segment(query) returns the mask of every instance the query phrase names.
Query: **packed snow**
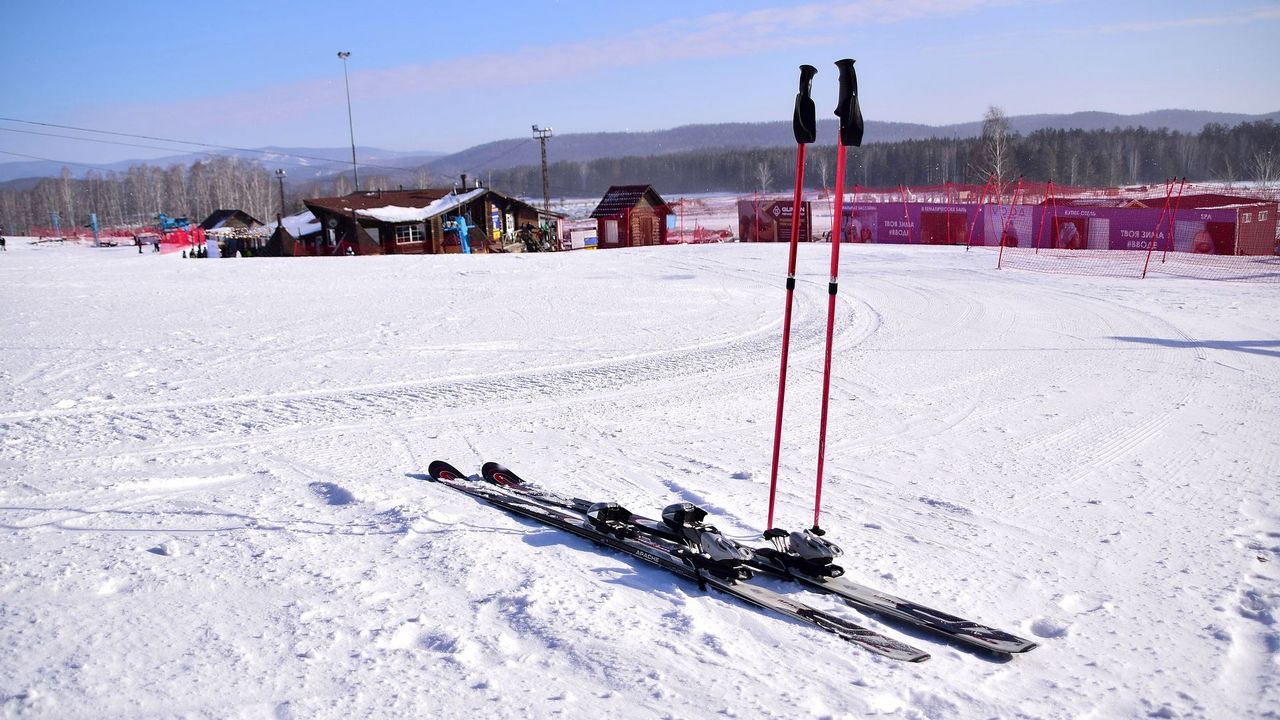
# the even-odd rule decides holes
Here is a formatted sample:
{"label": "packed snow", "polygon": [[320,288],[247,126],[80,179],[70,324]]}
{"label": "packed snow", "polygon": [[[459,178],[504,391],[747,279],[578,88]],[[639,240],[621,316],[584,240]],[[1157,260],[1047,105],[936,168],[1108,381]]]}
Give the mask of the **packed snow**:
{"label": "packed snow", "polygon": [[[10,238],[0,265],[0,704],[6,717],[240,717],[981,718],[1262,717],[1279,715],[1280,439],[1280,309],[1275,286],[1194,280],[1079,277],[996,269],[993,250],[857,245],[843,248],[822,519],[851,579],[1037,640],[1041,647],[1011,660],[964,648],[775,580],[768,585],[929,651],[929,662],[899,663],[497,509],[423,478],[436,457],[473,472],[490,459],[558,491],[651,513],[678,499],[701,504],[728,535],[753,543],[765,527],[787,246],[723,244],[548,254],[192,260],[178,256]],[[812,524],[829,245],[801,247],[777,518],[792,529]]]}

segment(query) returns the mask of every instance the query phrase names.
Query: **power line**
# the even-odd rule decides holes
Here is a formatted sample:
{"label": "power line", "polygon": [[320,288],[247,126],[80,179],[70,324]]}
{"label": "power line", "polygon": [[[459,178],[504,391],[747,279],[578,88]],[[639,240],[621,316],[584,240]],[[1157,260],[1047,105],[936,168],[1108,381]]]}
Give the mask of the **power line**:
{"label": "power line", "polygon": [[[122,132],[5,117],[0,117],[1,121],[120,137],[130,138],[238,152],[258,154],[264,156],[330,163],[341,162],[335,159],[304,155],[276,150],[267,150],[237,147],[197,141],[190,141],[157,136]],[[218,155],[210,151],[197,151],[186,148],[163,147],[88,137],[81,137],[13,128],[0,127],[0,131],[37,135],[82,141],[176,152],[199,152],[210,155]],[[472,163],[467,172],[474,174],[495,162],[516,152],[532,141],[532,137],[525,139],[500,151],[494,155]],[[362,167],[398,172],[409,172],[427,166],[403,167],[366,163],[358,163]],[[63,164],[101,169],[100,166],[77,162],[67,162]]]}
{"label": "power line", "polygon": [[[171,152],[193,152],[188,148],[174,148],[119,141],[82,137],[14,128],[0,127],[0,131],[41,136],[76,140],[99,143],[160,150]],[[215,154],[210,151],[196,151],[208,154]]]}
{"label": "power line", "polygon": [[[131,138],[233,151],[332,163],[337,161],[331,158],[325,158],[278,151],[246,148],[194,141],[190,141],[147,135],[120,132],[4,117],[0,117],[0,121],[5,121],[47,127]],[[56,137],[109,144],[127,144],[116,141],[111,141],[94,138],[80,138],[72,136],[50,135]],[[402,172],[413,168],[408,168],[367,163],[360,163],[365,167]],[[162,148],[151,146],[138,146],[177,152],[185,151],[180,148]],[[33,132],[7,128],[1,129],[16,132]]]}
{"label": "power line", "polygon": [[37,156],[3,150],[0,150],[0,153],[8,155],[58,164],[69,165],[75,165],[97,170],[102,169],[97,166],[71,161],[63,161]]}
{"label": "power line", "polygon": [[484,166],[513,153],[532,141],[532,138],[527,138],[511,147],[503,151],[468,168],[468,172],[474,172],[486,167]]}

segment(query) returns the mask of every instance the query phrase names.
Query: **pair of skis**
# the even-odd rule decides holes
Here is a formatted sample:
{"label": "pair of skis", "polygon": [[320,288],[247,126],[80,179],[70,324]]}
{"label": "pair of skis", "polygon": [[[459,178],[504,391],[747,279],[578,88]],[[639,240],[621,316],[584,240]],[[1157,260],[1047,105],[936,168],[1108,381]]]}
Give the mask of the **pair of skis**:
{"label": "pair of skis", "polygon": [[[842,59],[835,63],[839,71],[839,94],[835,114],[839,119],[835,188],[835,200],[832,236],[828,307],[813,526],[812,535],[823,535],[819,522],[824,465],[835,311],[838,280],[847,146],[861,146],[864,132],[864,123],[859,104],[854,59]],[[818,69],[804,64],[800,68],[800,81],[793,116],[793,131],[797,144],[797,162],[787,276],[780,374],[771,470],[766,538],[780,537],[773,524],[788,364],[789,340],[795,281],[795,273],[805,164],[806,146],[816,140],[817,130],[814,104],[811,98],[811,86]]]}
{"label": "pair of skis", "polygon": [[568,532],[602,546],[658,566],[676,575],[696,582],[702,588],[710,587],[755,606],[767,609],[833,634],[845,641],[885,657],[910,662],[920,662],[929,659],[928,653],[833,614],[825,612],[763,587],[745,582],[752,574],[739,558],[718,557],[685,543],[627,529],[606,506],[592,515],[547,497],[543,500],[536,493],[513,490],[508,481],[515,476],[491,464],[485,465],[487,482],[472,479],[446,462],[437,459],[429,465],[429,474],[433,480],[513,514]]}
{"label": "pair of skis", "polygon": [[933,632],[968,645],[1001,654],[1022,653],[1037,645],[1011,634],[864,586],[841,577],[844,571],[819,550],[808,557],[772,548],[749,547],[723,536],[714,526],[704,523],[706,512],[689,503],[677,503],[664,509],[661,522],[636,515],[613,503],[599,503],[567,497],[527,482],[510,470],[492,462],[484,464],[481,475],[487,484],[469,479],[450,464],[437,460],[429,466],[430,477],[515,514],[548,524],[633,556],[746,601],[818,627],[880,655],[916,663],[928,658],[927,653],[749,582],[757,572],[797,581],[808,588],[836,595],[853,607]]}

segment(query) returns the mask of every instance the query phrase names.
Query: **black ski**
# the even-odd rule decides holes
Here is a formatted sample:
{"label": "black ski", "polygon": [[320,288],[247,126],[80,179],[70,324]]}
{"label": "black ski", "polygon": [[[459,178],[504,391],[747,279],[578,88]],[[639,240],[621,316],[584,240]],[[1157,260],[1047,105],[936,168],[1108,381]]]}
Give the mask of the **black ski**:
{"label": "black ski", "polygon": [[763,587],[741,582],[751,574],[740,562],[725,561],[694,550],[687,545],[619,526],[610,526],[607,519],[599,524],[574,508],[551,505],[534,497],[509,492],[499,487],[470,479],[450,464],[437,460],[429,465],[428,471],[432,479],[444,485],[482,500],[510,513],[560,529],[595,543],[656,565],[677,575],[697,582],[701,588],[709,586],[753,605],[771,610],[829,632],[846,641],[886,657],[911,662],[920,662],[930,658],[927,653],[832,614],[814,608]]}
{"label": "black ski", "polygon": [[[852,606],[940,634],[966,644],[1002,654],[1013,654],[1027,652],[1037,647],[1036,643],[1003,631],[871,588],[843,577],[843,568],[819,561],[808,561],[796,554],[773,548],[759,548],[740,545],[748,554],[747,564],[753,569],[795,580],[809,587],[839,596]],[[654,520],[633,514],[615,505],[610,515],[615,522],[624,522],[643,534],[673,542],[688,544],[703,533],[719,534],[715,527],[701,523],[704,511],[683,502],[667,509],[673,513],[684,512],[684,518],[673,518],[673,522]],[[513,472],[497,463],[489,462],[482,467],[482,476],[491,483],[539,502],[569,510],[587,512],[603,504],[564,496],[544,489],[521,478]]]}

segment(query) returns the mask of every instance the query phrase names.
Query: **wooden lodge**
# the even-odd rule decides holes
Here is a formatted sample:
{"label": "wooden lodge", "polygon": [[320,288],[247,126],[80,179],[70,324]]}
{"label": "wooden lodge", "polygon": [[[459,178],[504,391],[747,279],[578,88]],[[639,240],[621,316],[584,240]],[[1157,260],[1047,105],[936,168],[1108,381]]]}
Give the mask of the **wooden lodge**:
{"label": "wooden lodge", "polygon": [[555,228],[563,215],[546,211],[483,186],[469,189],[444,188],[386,191],[359,191],[344,196],[304,200],[305,204],[319,223],[321,232],[312,239],[299,242],[294,255],[405,254],[482,253],[500,251],[515,235],[518,229],[527,225],[537,227],[547,224]]}
{"label": "wooden lodge", "polygon": [[598,248],[632,247],[665,244],[667,239],[666,218],[673,213],[671,207],[648,185],[611,186],[590,216],[597,221]]}
{"label": "wooden lodge", "polygon": [[263,226],[262,222],[241,210],[235,209],[218,209],[211,213],[199,226],[207,232],[215,230],[244,231],[250,231]]}
{"label": "wooden lodge", "polygon": [[216,241],[221,255],[225,257],[234,257],[239,252],[257,254],[262,251],[262,244],[258,230],[264,226],[262,222],[242,210],[236,209],[218,209],[211,213],[199,226],[208,237]]}

